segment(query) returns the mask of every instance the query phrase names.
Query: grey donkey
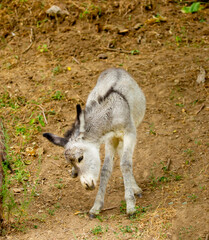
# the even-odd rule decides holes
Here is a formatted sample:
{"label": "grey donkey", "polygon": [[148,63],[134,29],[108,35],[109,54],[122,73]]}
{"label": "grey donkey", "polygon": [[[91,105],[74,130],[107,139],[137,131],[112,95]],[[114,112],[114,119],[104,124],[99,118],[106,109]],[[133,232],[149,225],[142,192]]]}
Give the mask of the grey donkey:
{"label": "grey donkey", "polygon": [[90,217],[98,215],[102,208],[104,203],[104,198],[108,181],[113,169],[113,161],[116,151],[120,158],[120,165],[123,177],[125,190],[126,211],[129,216],[135,213],[135,195],[141,196],[142,190],[137,184],[133,175],[132,158],[136,141],[136,128],[141,122],[144,116],[146,107],[146,102],[144,94],[135,81],[125,70],[116,68],[111,68],[102,72],[99,77],[96,85],[89,95],[87,101],[85,109],[83,111],[80,105],[76,105],[77,111],[77,117],[71,129],[67,131],[63,137],[59,137],[51,133],[44,133],[43,136],[56,145],[64,147],[64,154],[66,159],[72,166],[72,176],[75,177],[79,176],[82,184],[87,190],[94,190],[99,176],[101,163],[100,156],[100,145],[105,142],[105,157],[100,176],[100,183],[94,204],[90,211]]}

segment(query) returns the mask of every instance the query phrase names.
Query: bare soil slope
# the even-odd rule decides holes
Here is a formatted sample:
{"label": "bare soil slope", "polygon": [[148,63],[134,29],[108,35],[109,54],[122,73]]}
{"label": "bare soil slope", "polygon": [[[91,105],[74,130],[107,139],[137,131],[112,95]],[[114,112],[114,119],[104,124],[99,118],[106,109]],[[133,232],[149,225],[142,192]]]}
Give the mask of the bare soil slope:
{"label": "bare soil slope", "polygon": [[[9,145],[13,156],[21,156],[19,160],[30,174],[23,181],[28,187],[26,192],[34,187],[35,191],[28,209],[23,209],[27,214],[13,215],[6,222],[7,229],[1,239],[26,239],[53,240],[61,239],[185,239],[203,240],[209,235],[209,196],[208,192],[209,170],[209,124],[209,10],[207,2],[202,3],[202,9],[195,13],[182,13],[181,9],[186,5],[183,1],[85,1],[72,1],[68,0],[58,1],[49,0],[41,1],[27,1],[21,0],[9,1],[3,0],[0,6],[1,21],[0,26],[1,43],[0,48],[0,115],[8,132],[10,140]],[[123,68],[130,72],[144,91],[147,101],[147,109],[144,121],[138,129],[138,139],[134,156],[134,172],[137,181],[143,190],[143,198],[137,200],[138,211],[135,218],[130,219],[125,215],[124,192],[123,182],[118,159],[116,159],[113,173],[107,188],[104,210],[96,219],[90,221],[87,214],[95,199],[96,191],[90,192],[84,190],[81,185],[79,179],[71,179],[69,172],[70,167],[66,165],[61,149],[50,144],[42,136],[42,132],[51,132],[61,135],[68,129],[75,119],[75,107],[78,102],[84,106],[86,99],[96,82],[98,76],[104,69],[115,66]],[[11,183],[10,190],[14,192],[17,206],[24,199],[23,182],[19,181]],[[54,4],[66,11],[64,15],[48,16],[45,11]],[[205,82],[197,84],[196,80],[202,68],[206,71]],[[16,179],[17,172],[8,173]],[[16,169],[18,165],[12,162],[11,166]]]}

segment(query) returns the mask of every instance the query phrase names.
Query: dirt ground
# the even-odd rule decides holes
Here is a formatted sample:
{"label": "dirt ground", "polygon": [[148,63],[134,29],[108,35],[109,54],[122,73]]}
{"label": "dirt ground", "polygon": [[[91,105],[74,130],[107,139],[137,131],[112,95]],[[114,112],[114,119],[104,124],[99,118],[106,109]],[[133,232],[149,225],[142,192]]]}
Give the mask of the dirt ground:
{"label": "dirt ground", "polygon": [[[10,148],[21,156],[21,160],[30,174],[26,182],[31,186],[37,180],[36,193],[27,210],[27,215],[14,226],[15,216],[11,217],[6,223],[8,227],[2,239],[22,240],[95,239],[141,239],[149,240],[160,239],[207,240],[209,232],[209,195],[208,191],[209,177],[209,62],[209,7],[205,0],[202,4],[203,9],[195,13],[184,13],[180,11],[187,4],[182,1],[124,1],[73,1],[69,0],[57,1],[50,0],[40,1],[19,0],[9,1],[3,0],[0,4],[0,35],[1,39],[0,52],[0,114],[10,139]],[[51,132],[61,135],[68,129],[75,119],[75,107],[78,102],[84,107],[88,94],[94,86],[100,73],[110,67],[121,67],[128,71],[136,80],[144,92],[147,100],[147,108],[144,120],[138,129],[138,138],[133,161],[135,178],[143,190],[143,197],[136,199],[138,209],[136,217],[129,219],[125,214],[123,181],[118,159],[116,158],[113,172],[107,188],[104,209],[96,219],[90,220],[87,214],[93,204],[97,190],[90,192],[83,189],[79,180],[71,178],[63,154],[63,150],[51,144],[42,137],[42,132]],[[60,15],[48,16],[45,11],[54,4],[66,11]],[[15,183],[9,188],[14,192],[18,202],[24,195],[21,191],[22,183]],[[198,76],[205,71],[205,82],[196,83]],[[187,2],[188,7],[192,4]]]}

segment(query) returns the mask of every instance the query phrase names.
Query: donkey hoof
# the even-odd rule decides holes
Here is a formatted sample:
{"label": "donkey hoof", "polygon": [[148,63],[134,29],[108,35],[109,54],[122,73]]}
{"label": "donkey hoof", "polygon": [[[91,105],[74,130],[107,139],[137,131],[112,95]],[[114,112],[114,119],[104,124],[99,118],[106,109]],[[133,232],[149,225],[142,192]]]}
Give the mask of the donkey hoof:
{"label": "donkey hoof", "polygon": [[96,215],[92,213],[89,213],[89,218],[92,219],[96,218]]}
{"label": "donkey hoof", "polygon": [[142,193],[139,193],[135,195],[139,198],[142,198]]}

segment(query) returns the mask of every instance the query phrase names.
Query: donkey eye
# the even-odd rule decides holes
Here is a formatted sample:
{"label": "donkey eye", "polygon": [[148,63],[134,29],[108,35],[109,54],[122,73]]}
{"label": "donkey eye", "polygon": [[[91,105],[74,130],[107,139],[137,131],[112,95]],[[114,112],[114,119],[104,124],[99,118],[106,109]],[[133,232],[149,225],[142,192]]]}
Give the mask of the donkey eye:
{"label": "donkey eye", "polygon": [[83,159],[83,156],[82,156],[78,158],[78,162],[80,163]]}

